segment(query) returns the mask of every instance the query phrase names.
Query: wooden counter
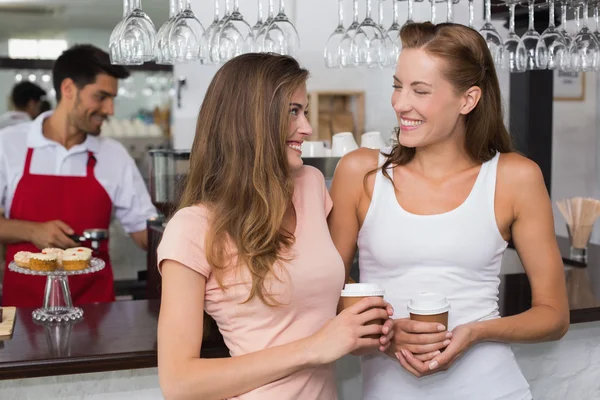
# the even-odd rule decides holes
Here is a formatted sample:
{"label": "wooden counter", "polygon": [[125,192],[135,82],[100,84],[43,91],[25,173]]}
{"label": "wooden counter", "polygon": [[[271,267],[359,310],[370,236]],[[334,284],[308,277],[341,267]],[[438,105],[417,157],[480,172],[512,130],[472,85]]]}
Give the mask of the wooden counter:
{"label": "wooden counter", "polygon": [[[11,338],[0,338],[0,379],[10,379],[142,368],[157,367],[157,326],[159,307],[159,300],[139,300],[137,301],[123,301],[83,306],[84,319],[78,323],[59,326],[40,325],[34,322],[31,315],[33,309],[27,308],[18,309],[15,327]],[[230,356],[228,350],[220,338],[215,340],[207,340],[203,345],[201,356],[206,358]]]}

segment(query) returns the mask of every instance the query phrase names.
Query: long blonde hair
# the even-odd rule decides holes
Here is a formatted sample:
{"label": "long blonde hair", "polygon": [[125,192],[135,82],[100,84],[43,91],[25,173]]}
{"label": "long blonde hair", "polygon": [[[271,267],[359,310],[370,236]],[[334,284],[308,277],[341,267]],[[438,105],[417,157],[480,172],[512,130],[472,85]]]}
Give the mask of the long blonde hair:
{"label": "long blonde hair", "polygon": [[[301,68],[295,59],[285,56],[252,53],[239,56],[226,63],[216,74],[208,89],[199,113],[195,137],[190,158],[190,170],[179,208],[200,204],[210,209],[210,227],[206,241],[206,256],[219,283],[223,287],[223,271],[229,267],[247,266],[252,278],[252,285],[247,302],[256,296],[267,305],[279,304],[265,288],[266,278],[272,274],[274,265],[285,258],[283,254],[295,241],[293,233],[282,230],[284,216],[291,203],[294,189],[287,158],[287,140],[291,118],[288,110],[294,93],[306,83],[308,71]],[[231,264],[237,258],[237,265]]]}

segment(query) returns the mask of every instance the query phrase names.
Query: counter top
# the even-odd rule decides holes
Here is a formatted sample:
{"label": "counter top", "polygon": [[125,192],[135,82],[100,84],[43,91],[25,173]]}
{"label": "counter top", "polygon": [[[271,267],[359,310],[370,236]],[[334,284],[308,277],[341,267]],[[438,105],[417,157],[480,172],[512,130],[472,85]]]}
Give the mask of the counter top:
{"label": "counter top", "polygon": [[[62,325],[43,325],[33,322],[31,314],[33,308],[22,308],[17,310],[15,326],[12,337],[0,338],[0,379],[10,379],[117,370],[157,367],[157,326],[159,307],[159,300],[138,300],[136,301],[121,301],[83,306],[84,319],[78,323]],[[204,341],[201,356],[207,358],[228,356],[228,350],[219,339]]]}
{"label": "counter top", "polygon": [[[570,247],[567,237],[556,237],[563,257],[569,302],[571,323],[580,323],[600,320],[600,246],[592,244],[588,248],[588,260],[586,264],[568,259]],[[503,271],[501,278],[499,301],[500,312],[502,316],[514,315],[524,311],[531,307],[531,288],[527,277],[515,251],[509,248],[506,252],[503,261]]]}
{"label": "counter top", "polygon": [[[10,379],[129,369],[157,367],[156,339],[159,304],[157,300],[121,301],[83,306],[84,319],[78,323],[56,326],[36,324],[31,317],[32,308],[18,309],[14,331],[11,337],[0,338],[0,379]],[[558,237],[558,241],[564,258],[567,286],[571,311],[571,323],[587,322],[600,320],[600,245],[591,245],[588,250],[588,266],[568,260],[569,245],[567,239]],[[499,292],[499,304],[501,315],[505,316],[517,314],[531,307],[531,291],[527,277],[514,250],[508,249],[504,259]],[[229,353],[212,319],[206,317],[205,328],[207,335],[203,341],[201,356],[206,358],[227,357]]]}

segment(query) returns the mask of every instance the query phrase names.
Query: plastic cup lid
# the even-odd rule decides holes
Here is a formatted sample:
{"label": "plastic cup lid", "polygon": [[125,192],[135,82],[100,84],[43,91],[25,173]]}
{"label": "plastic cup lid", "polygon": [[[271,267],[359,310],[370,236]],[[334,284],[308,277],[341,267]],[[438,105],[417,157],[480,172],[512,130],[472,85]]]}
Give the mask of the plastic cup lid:
{"label": "plastic cup lid", "polygon": [[410,313],[420,315],[433,315],[450,311],[450,303],[444,295],[436,293],[423,292],[409,300],[407,308]]}
{"label": "plastic cup lid", "polygon": [[384,296],[385,291],[382,287],[377,284],[367,283],[354,283],[350,284],[346,284],[344,288],[341,292],[341,297],[363,297],[380,296]]}

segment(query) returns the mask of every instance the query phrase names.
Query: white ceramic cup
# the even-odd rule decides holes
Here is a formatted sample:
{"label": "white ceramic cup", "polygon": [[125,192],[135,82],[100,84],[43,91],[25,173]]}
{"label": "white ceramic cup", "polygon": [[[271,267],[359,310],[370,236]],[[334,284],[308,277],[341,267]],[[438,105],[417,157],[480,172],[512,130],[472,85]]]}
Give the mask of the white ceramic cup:
{"label": "white ceramic cup", "polygon": [[325,145],[323,141],[304,141],[302,145],[302,157],[310,158],[315,157],[326,157],[325,150]]}
{"label": "white ceramic cup", "polygon": [[376,131],[365,132],[361,137],[361,147],[365,148],[378,149],[385,147],[384,141],[380,132]]}
{"label": "white ceramic cup", "polygon": [[355,140],[353,134],[350,132],[341,132],[333,135],[332,140],[332,157],[341,157],[350,152],[354,150],[358,149],[358,145]]}

